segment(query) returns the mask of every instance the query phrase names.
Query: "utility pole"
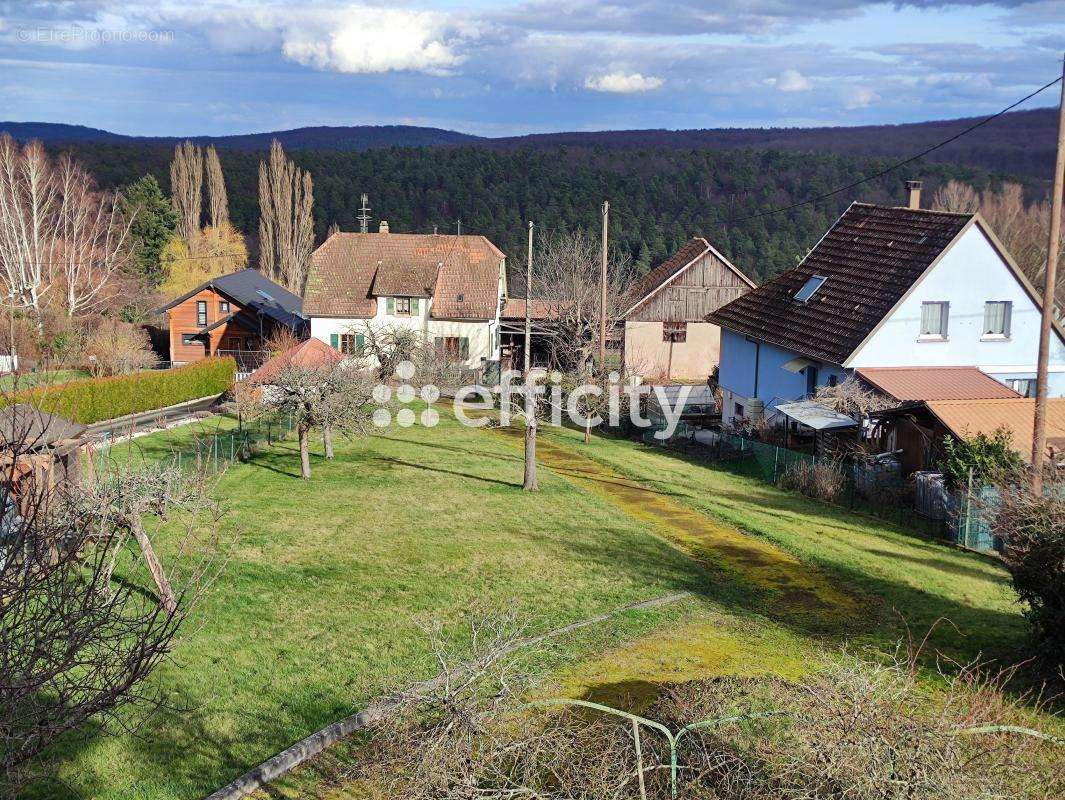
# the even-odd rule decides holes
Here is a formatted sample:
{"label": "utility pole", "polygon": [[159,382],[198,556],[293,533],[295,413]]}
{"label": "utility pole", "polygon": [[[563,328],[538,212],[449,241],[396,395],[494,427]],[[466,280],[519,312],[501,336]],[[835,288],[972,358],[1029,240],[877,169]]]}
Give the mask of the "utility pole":
{"label": "utility pole", "polygon": [[1043,460],[1046,443],[1046,422],[1049,357],[1056,289],[1056,275],[1061,232],[1063,194],[1065,190],[1065,59],[1063,59],[1061,90],[1059,109],[1057,152],[1052,187],[1051,213],[1038,359],[1035,406],[1034,413],[1032,463],[1032,493],[1038,497],[1042,495]]}
{"label": "utility pole", "polygon": [[528,249],[526,283],[524,347],[524,376],[527,381],[531,363],[530,359],[531,349],[531,313],[530,308],[532,300],[531,295],[534,227],[533,221],[528,221]]}
{"label": "utility pole", "polygon": [[607,270],[608,246],[609,201],[604,201],[602,205],[602,248],[601,273],[600,322],[599,361],[601,369],[605,370],[605,364],[607,329]]}
{"label": "utility pole", "polygon": [[462,235],[462,223],[461,219],[457,219],[457,235],[460,236]]}

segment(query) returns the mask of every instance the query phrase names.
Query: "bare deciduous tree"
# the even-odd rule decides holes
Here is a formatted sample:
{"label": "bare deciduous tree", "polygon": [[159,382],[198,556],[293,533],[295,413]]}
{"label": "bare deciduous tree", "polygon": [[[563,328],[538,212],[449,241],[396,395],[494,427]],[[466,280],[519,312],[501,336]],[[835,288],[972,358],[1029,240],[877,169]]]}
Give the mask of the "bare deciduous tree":
{"label": "bare deciduous tree", "polygon": [[299,443],[302,478],[311,479],[309,437],[313,428],[322,430],[326,457],[333,458],[333,434],[338,433],[351,437],[367,433],[370,427],[371,413],[370,404],[374,382],[371,374],[358,363],[350,361],[323,362],[312,364],[301,363],[293,357],[282,354],[275,370],[237,386],[237,399],[242,415],[248,418],[269,414],[289,415],[296,429]]}
{"label": "bare deciduous tree", "polygon": [[[601,244],[579,230],[547,238],[534,261],[532,298],[543,305],[546,318],[541,324],[545,329],[553,366],[566,371],[584,370],[597,354],[600,331],[601,279]],[[615,324],[625,310],[629,289],[634,276],[632,260],[628,256],[614,253],[608,262],[606,313],[609,325]]]}
{"label": "bare deciduous tree", "polygon": [[210,226],[216,228],[229,222],[227,191],[220,161],[214,145],[209,145],[204,152],[205,160]]}
{"label": "bare deciduous tree", "polygon": [[174,510],[172,504],[128,504],[122,499],[129,491],[142,498],[140,487],[152,486],[172,495],[176,486],[198,482],[195,476],[180,476],[162,468],[146,473],[139,466],[97,476],[98,484],[66,482],[55,486],[27,484],[18,465],[35,448],[35,437],[28,426],[14,440],[5,436],[4,498],[0,516],[2,535],[0,568],[0,734],[0,795],[13,796],[42,776],[39,768],[48,766],[47,752],[66,734],[90,735],[86,723],[93,723],[94,736],[106,732],[120,711],[124,728],[137,721],[124,710],[162,703],[146,680],[172,650],[178,633],[201,594],[215,577],[222,562],[212,503],[168,517],[168,592],[161,602],[146,585],[152,569],[136,539],[153,539],[157,514],[134,521],[127,516],[133,507]]}
{"label": "bare deciduous tree", "polygon": [[313,185],[310,173],[301,169],[286,157],[279,141],[273,140],[268,162],[261,162],[259,170],[260,236],[260,271],[298,294],[302,293],[313,247]]}
{"label": "bare deciduous tree", "polygon": [[199,147],[187,140],[175,148],[174,157],[170,165],[171,201],[178,218],[177,233],[186,242],[191,242],[199,232],[202,213],[203,158]]}

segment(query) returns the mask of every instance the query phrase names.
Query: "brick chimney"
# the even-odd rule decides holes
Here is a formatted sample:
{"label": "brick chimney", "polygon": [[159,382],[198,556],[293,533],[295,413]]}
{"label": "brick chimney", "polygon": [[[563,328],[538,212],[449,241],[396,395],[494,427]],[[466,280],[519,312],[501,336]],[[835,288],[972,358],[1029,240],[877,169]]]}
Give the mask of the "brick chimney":
{"label": "brick chimney", "polygon": [[379,233],[385,234],[389,233],[389,225],[387,220],[381,220],[379,227]]}
{"label": "brick chimney", "polygon": [[908,195],[908,208],[916,210],[920,208],[921,193],[923,182],[919,180],[906,180],[905,185]]}

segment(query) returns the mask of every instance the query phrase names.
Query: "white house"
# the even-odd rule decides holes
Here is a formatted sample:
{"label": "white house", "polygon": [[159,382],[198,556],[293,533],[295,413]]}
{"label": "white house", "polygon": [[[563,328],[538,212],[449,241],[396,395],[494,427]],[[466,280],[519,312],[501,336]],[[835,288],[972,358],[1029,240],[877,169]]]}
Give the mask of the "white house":
{"label": "white house", "polygon": [[366,327],[400,326],[415,329],[457,361],[471,368],[499,358],[499,314],[506,295],[505,255],[482,235],[392,234],[383,220],[378,233],[334,233],[313,254],[302,308],[309,319],[311,335],[348,354],[362,354]]}
{"label": "white house", "polygon": [[[727,423],[746,414],[752,397],[761,400],[768,415],[779,404],[810,396],[819,386],[837,383],[859,368],[974,366],[1024,395],[1034,391],[1041,311],[1041,298],[980,215],[925,211],[914,203],[911,192],[911,207],[893,208],[853,203],[800,264],[708,316],[722,328],[720,380],[725,400],[722,417]],[[1050,396],[1065,396],[1065,332],[1055,323],[1052,337],[1049,384]]]}

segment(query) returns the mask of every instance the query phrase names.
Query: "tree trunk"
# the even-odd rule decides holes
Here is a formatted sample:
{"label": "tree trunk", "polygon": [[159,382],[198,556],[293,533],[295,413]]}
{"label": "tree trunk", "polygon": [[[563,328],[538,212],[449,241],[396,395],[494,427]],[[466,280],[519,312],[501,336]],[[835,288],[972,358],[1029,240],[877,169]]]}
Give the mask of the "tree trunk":
{"label": "tree trunk", "polygon": [[590,421],[586,420],[584,432],[584,444],[590,444]]}
{"label": "tree trunk", "polygon": [[149,539],[144,529],[140,515],[135,513],[129,519],[129,525],[134,533],[153,579],[157,587],[161,603],[168,614],[173,614],[177,609],[177,602],[171,586],[156,555]]}
{"label": "tree trunk", "polygon": [[524,479],[523,490],[528,491],[538,491],[536,456],[536,439],[537,427],[535,418],[527,420],[526,426],[524,456]]}
{"label": "tree trunk", "polygon": [[323,429],[323,438],[325,454],[325,457],[330,460],[334,458],[334,452],[331,425],[326,424]]}
{"label": "tree trunk", "polygon": [[300,425],[298,431],[301,465],[301,474],[303,479],[309,480],[311,476],[310,458],[309,449],[309,438],[307,426]]}

